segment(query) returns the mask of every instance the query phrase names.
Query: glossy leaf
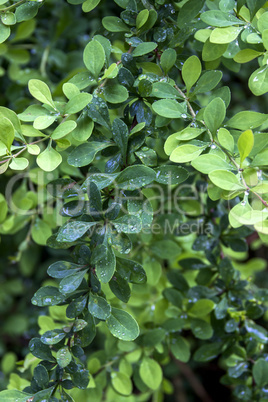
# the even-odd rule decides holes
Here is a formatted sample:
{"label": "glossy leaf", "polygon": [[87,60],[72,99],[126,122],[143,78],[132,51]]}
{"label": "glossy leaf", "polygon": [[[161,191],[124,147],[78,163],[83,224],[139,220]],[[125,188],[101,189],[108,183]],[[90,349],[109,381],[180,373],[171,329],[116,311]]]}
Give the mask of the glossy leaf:
{"label": "glossy leaf", "polygon": [[140,366],[139,371],[141,377],[143,382],[151,389],[154,390],[158,389],[162,381],[162,376],[163,376],[161,367],[160,366],[156,361],[148,357],[144,357]]}
{"label": "glossy leaf", "polygon": [[111,307],[109,303],[102,297],[95,294],[90,293],[88,305],[88,309],[91,314],[95,317],[101,320],[107,320],[111,314]]}
{"label": "glossy leaf", "polygon": [[197,56],[192,56],[187,59],[183,65],[182,72],[182,76],[183,80],[185,83],[187,91],[187,95],[194,84],[195,84],[200,76],[202,70],[202,66],[200,61]]}
{"label": "glossy leaf", "polygon": [[135,340],[139,334],[139,327],[136,321],[130,314],[125,311],[116,308],[112,308],[112,311],[110,316],[106,322],[109,330],[114,336],[122,340],[129,341]]}

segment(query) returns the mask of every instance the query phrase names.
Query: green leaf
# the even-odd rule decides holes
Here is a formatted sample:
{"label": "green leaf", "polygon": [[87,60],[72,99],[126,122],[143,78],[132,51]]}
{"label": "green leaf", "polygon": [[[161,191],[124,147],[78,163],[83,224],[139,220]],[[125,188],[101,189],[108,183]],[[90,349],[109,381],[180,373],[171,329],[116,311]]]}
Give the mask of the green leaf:
{"label": "green leaf", "polygon": [[226,170],[215,170],[209,174],[209,177],[213,184],[225,190],[233,191],[246,189],[245,188],[240,182],[237,176],[233,173]]}
{"label": "green leaf", "polygon": [[267,344],[268,342],[268,333],[266,329],[261,326],[256,324],[253,321],[247,320],[245,322],[245,327],[250,336],[257,340],[259,342],[263,344]]}
{"label": "green leaf", "polygon": [[200,16],[202,21],[203,21],[209,25],[211,25],[217,27],[226,27],[234,25],[244,25],[244,22],[240,20],[233,15],[229,13],[220,11],[218,10],[212,10],[204,12]]}
{"label": "green leaf", "polygon": [[211,43],[209,38],[208,38],[203,47],[202,54],[202,59],[207,62],[216,60],[222,56],[225,52],[227,50],[228,44],[219,44]]}
{"label": "green leaf", "polygon": [[113,308],[110,316],[106,322],[109,330],[115,337],[125,341],[133,341],[138,337],[139,333],[139,327],[136,321],[130,314],[123,310],[115,308]]}
{"label": "green leaf", "polygon": [[262,33],[266,28],[267,30],[268,22],[268,12],[263,12],[265,13],[261,14],[257,22],[258,30]]}
{"label": "green leaf", "polygon": [[140,217],[133,215],[123,215],[122,217],[118,218],[115,220],[113,220],[113,224],[118,232],[129,233],[138,233],[141,231],[142,227],[142,223]]}
{"label": "green leaf", "polygon": [[178,244],[171,240],[158,240],[160,241],[155,241],[151,246],[151,248],[152,252],[160,258],[172,259],[177,257],[180,253],[181,249],[178,245]]}
{"label": "green leaf", "polygon": [[109,283],[109,286],[114,295],[120,300],[126,303],[128,302],[131,293],[130,288],[127,281],[120,275],[116,272],[115,273],[115,274]]}
{"label": "green leaf", "polygon": [[252,73],[249,79],[249,87],[252,92],[255,96],[260,96],[268,92],[268,66],[266,65],[259,68]]}
{"label": "green leaf", "polygon": [[0,141],[4,143],[8,150],[9,152],[11,148],[14,138],[15,134],[14,126],[8,118],[4,117],[1,116],[0,123]]}
{"label": "green leaf", "polygon": [[72,293],[79,287],[83,280],[86,272],[87,272],[87,270],[83,270],[83,271],[73,273],[69,275],[64,277],[61,281],[59,285],[59,290],[63,295],[67,295],[70,293]]}
{"label": "green leaf", "polygon": [[62,242],[72,242],[78,239],[84,235],[90,228],[96,224],[96,222],[71,221],[64,224],[60,229],[57,236],[57,241]]}
{"label": "green leaf", "polygon": [[104,65],[105,61],[105,53],[103,47],[98,41],[93,39],[86,46],[83,53],[83,60],[86,67],[93,76],[93,77],[98,78],[99,75]]}
{"label": "green leaf", "polygon": [[92,99],[92,95],[88,93],[83,93],[85,92],[81,93],[80,93],[72,97],[66,105],[65,109],[65,113],[68,114],[72,114],[77,113],[86,107],[88,104]]}
{"label": "green leaf", "polygon": [[252,130],[246,130],[239,136],[238,141],[237,143],[240,156],[240,166],[247,157],[250,153],[254,145],[254,136],[252,132]]}
{"label": "green leaf", "polygon": [[188,343],[184,338],[179,335],[172,335],[171,340],[170,349],[175,358],[182,362],[186,363],[189,361],[190,357],[190,347]]}
{"label": "green leaf", "polygon": [[171,48],[167,48],[169,49],[165,49],[161,56],[160,60],[160,64],[165,74],[167,74],[169,70],[173,67],[175,63],[177,58],[177,54],[175,50]]}
{"label": "green leaf", "polygon": [[74,263],[63,261],[58,261],[49,266],[47,272],[51,277],[61,279],[71,274],[76,272],[80,269],[84,267],[84,265],[79,265]]}
{"label": "green leaf", "polygon": [[204,117],[205,123],[208,128],[211,132],[213,134],[215,134],[217,129],[220,127],[222,123],[225,118],[226,113],[226,109],[225,104],[221,98],[218,97],[214,99],[206,106],[204,113]]}
{"label": "green leaf", "polygon": [[107,85],[104,87],[104,91],[103,91],[106,101],[115,104],[125,102],[128,98],[129,97],[128,90],[122,85],[114,84],[116,85]]}
{"label": "green leaf", "polygon": [[11,31],[10,27],[3,24],[0,24],[0,43],[2,43],[10,36],[11,32]]}
{"label": "green leaf", "polygon": [[156,361],[151,358],[147,357],[144,357],[140,366],[139,371],[140,376],[142,380],[149,388],[153,390],[157,390],[159,387],[162,381],[163,376],[161,367],[160,366]]}
{"label": "green leaf", "polygon": [[38,155],[36,161],[38,165],[43,171],[50,172],[54,170],[59,166],[62,161],[62,158],[60,154],[54,149],[50,146],[48,146],[45,150]]}
{"label": "green leaf", "polygon": [[170,156],[170,160],[173,162],[182,163],[189,162],[195,159],[202,153],[205,148],[206,147],[199,147],[194,145],[188,144],[186,145],[181,145],[174,149]]}
{"label": "green leaf", "polygon": [[180,141],[187,141],[195,138],[202,134],[205,130],[205,128],[196,128],[189,126],[184,129],[183,130],[173,134],[174,136],[176,133],[176,138]]}
{"label": "green leaf", "polygon": [[47,388],[49,383],[49,377],[48,372],[44,366],[43,365],[39,365],[34,368],[34,370],[33,375],[34,379],[37,383],[39,387],[43,388]]}
{"label": "green leaf", "polygon": [[227,121],[226,126],[241,130],[245,130],[252,129],[258,127],[268,120],[268,115],[266,114],[256,112],[252,111],[243,111],[238,113],[229,120]]}
{"label": "green leaf", "polygon": [[131,379],[125,374],[121,372],[115,372],[115,371],[111,373],[111,382],[113,387],[119,394],[127,396],[131,394],[133,388]]}
{"label": "green leaf", "polygon": [[74,130],[77,126],[76,122],[72,120],[68,120],[61,123],[54,131],[51,136],[52,139],[55,140],[62,138]]}
{"label": "green leaf", "polygon": [[10,389],[12,390],[5,390],[0,392],[0,398],[2,402],[26,402],[31,399],[33,395],[21,391]]}
{"label": "green leaf", "polygon": [[202,70],[202,66],[200,61],[198,57],[196,56],[192,56],[187,59],[183,65],[182,70],[182,78],[186,86],[187,91],[187,95],[194,84],[195,84],[200,76]]}
{"label": "green leaf", "polygon": [[256,383],[259,387],[263,387],[263,386],[267,385],[268,381],[268,361],[262,358],[260,358],[254,363],[253,370],[253,377]]}
{"label": "green leaf", "polygon": [[251,164],[251,166],[258,166],[256,167],[262,166],[266,166],[268,163],[268,150],[267,148],[257,154],[253,160]]}
{"label": "green leaf", "polygon": [[235,40],[243,28],[239,27],[229,26],[230,27],[218,28],[214,29],[211,34],[209,39],[211,43],[222,44],[226,44],[231,42]]}
{"label": "green leaf", "polygon": [[100,151],[106,148],[112,144],[107,142],[102,142],[90,141],[92,142],[87,142],[80,145],[71,151],[69,155],[68,156],[68,161],[69,165],[77,167],[80,167],[89,165],[94,159],[96,154]]}
{"label": "green leaf", "polygon": [[63,368],[69,365],[69,364],[72,360],[72,356],[69,350],[69,347],[67,346],[65,346],[63,347],[57,351],[56,357],[58,365],[62,368]]}
{"label": "green leaf", "polygon": [[207,155],[202,155],[197,158],[191,162],[192,166],[197,170],[203,173],[208,174],[214,171],[215,170],[232,170],[233,166],[229,165],[229,163],[224,160],[220,157],[216,155],[210,154],[205,154]]}
{"label": "green leaf", "polygon": [[193,94],[202,93],[210,91],[217,86],[217,85],[220,81],[222,77],[222,71],[212,70],[210,71],[206,71],[199,79],[194,89]]}
{"label": "green leaf", "polygon": [[45,345],[53,345],[58,343],[63,339],[66,337],[66,333],[62,330],[60,329],[56,329],[54,330],[48,331],[43,334],[42,333],[41,340]]}
{"label": "green leaf", "polygon": [[152,92],[150,93],[150,97],[165,98],[182,98],[182,97],[177,90],[169,84],[164,82],[155,82],[157,83],[153,83]]}
{"label": "green leaf", "polygon": [[101,320],[107,320],[108,318],[111,314],[111,307],[109,303],[102,297],[95,294],[90,293],[88,305],[88,309],[91,314],[95,317]]}
{"label": "green leaf", "polygon": [[181,104],[174,100],[170,99],[163,99],[158,101],[157,101],[152,104],[152,109],[153,107],[154,112],[161,116],[169,118],[180,118],[183,114],[186,117],[184,104]]}
{"label": "green leaf", "polygon": [[200,347],[200,348],[196,350],[193,357],[195,361],[200,362],[207,362],[212,360],[218,356],[219,355],[222,348],[222,344],[219,342],[215,343],[205,344]]}
{"label": "green leaf", "polygon": [[201,299],[194,303],[194,304],[188,311],[189,314],[199,317],[202,317],[207,315],[214,309],[215,305],[215,304],[212,300],[206,299]]}
{"label": "green leaf", "polygon": [[129,31],[129,27],[119,18],[114,16],[107,16],[102,19],[102,24],[104,28],[111,32],[127,32]]}
{"label": "green leaf", "polygon": [[212,337],[213,333],[213,329],[211,325],[207,322],[203,320],[199,319],[191,319],[191,329],[193,333],[196,338],[204,340],[209,339]]}
{"label": "green leaf", "polygon": [[52,98],[50,90],[46,83],[40,80],[35,79],[31,79],[28,84],[29,91],[33,97],[40,101],[40,102],[48,105],[55,109],[55,105]]}
{"label": "green leaf", "polygon": [[93,9],[97,7],[97,6],[100,2],[100,0],[87,0],[83,2],[82,6],[82,10],[85,12],[89,12],[93,10]]}
{"label": "green leaf", "polygon": [[30,342],[29,343],[29,349],[32,354],[36,357],[42,360],[46,360],[54,362],[56,361],[52,355],[51,350],[48,345],[43,344],[39,338],[32,338]]}
{"label": "green leaf", "polygon": [[26,21],[32,19],[37,13],[39,6],[38,2],[28,1],[24,4],[20,5],[16,8],[15,14],[17,22]]}
{"label": "green leaf", "polygon": [[202,8],[203,8],[205,1],[203,0],[198,1],[194,0],[189,0],[185,3],[184,3],[182,7],[181,7],[178,15],[177,24],[179,28],[183,28],[188,25],[188,23],[192,22],[193,18],[197,16]]}
{"label": "green leaf", "polygon": [[153,169],[145,166],[139,165],[134,166],[130,166],[125,169],[117,176],[116,185],[119,189],[132,190],[143,187],[149,184],[155,180],[156,175]]}
{"label": "green leaf", "polygon": [[172,165],[163,165],[155,169],[156,175],[156,180],[158,183],[170,185],[179,184],[183,182],[188,178],[189,174],[187,170],[181,167]]}
{"label": "green leaf", "polygon": [[56,305],[64,301],[65,299],[63,295],[59,292],[58,288],[50,286],[47,286],[40,288],[34,295],[31,301],[31,303],[40,307],[45,306],[51,306]]}
{"label": "green leaf", "polygon": [[14,25],[16,22],[16,18],[14,13],[10,12],[6,12],[1,15],[1,20],[4,25]]}
{"label": "green leaf", "polygon": [[110,245],[105,246],[104,244],[97,249],[98,255],[96,258],[96,273],[99,280],[103,283],[107,283],[110,281],[114,274],[116,263],[116,261],[114,253]]}
{"label": "green leaf", "polygon": [[220,145],[232,153],[234,152],[234,139],[233,137],[228,130],[224,128],[220,128],[217,134]]}
{"label": "green leaf", "polygon": [[142,43],[141,43],[136,47],[132,53],[133,58],[134,57],[137,57],[150,53],[157,48],[157,43],[153,42],[144,42]]}

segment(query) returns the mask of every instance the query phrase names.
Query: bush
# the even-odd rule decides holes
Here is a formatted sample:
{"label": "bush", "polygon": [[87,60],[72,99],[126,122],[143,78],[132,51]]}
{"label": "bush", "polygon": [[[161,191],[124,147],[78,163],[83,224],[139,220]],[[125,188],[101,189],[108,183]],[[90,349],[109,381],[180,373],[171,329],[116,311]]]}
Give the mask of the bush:
{"label": "bush", "polygon": [[1,289],[0,308],[2,316],[0,400],[4,402],[73,401],[199,401],[268,401],[267,307],[268,297],[265,252],[268,241],[268,134],[267,94],[268,90],[268,3],[264,0],[185,0],[177,2],[165,0],[46,0],[16,1],[0,0],[1,105],[0,110],[0,234]]}

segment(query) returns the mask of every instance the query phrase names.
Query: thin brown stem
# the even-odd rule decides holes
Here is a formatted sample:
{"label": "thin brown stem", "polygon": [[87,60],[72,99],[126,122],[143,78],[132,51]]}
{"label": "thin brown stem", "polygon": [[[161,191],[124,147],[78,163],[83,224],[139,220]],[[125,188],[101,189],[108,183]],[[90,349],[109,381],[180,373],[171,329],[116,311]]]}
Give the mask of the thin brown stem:
{"label": "thin brown stem", "polygon": [[9,12],[26,2],[28,0],[21,0],[16,3],[12,5],[2,9],[0,9],[1,14],[2,13],[4,13],[9,11]]}
{"label": "thin brown stem", "polygon": [[176,90],[179,92],[182,97],[186,100],[188,109],[189,109],[191,115],[194,120],[196,119],[196,115],[190,103],[188,98],[187,97],[176,84],[175,86]]}

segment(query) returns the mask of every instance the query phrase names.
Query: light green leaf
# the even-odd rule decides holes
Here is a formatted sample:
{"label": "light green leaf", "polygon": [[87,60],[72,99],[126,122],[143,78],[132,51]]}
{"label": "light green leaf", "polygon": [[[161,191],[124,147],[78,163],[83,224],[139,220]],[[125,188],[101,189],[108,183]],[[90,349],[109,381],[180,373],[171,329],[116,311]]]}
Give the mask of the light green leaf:
{"label": "light green leaf", "polygon": [[123,310],[115,308],[112,308],[112,312],[110,316],[106,322],[109,330],[114,336],[122,340],[127,341],[133,341],[138,337],[139,333],[139,327],[136,321],[130,314]]}
{"label": "light green leaf", "polygon": [[263,166],[267,166],[268,164],[268,148],[267,148],[265,149],[264,149],[256,155],[251,164],[251,166],[258,166],[256,167]]}
{"label": "light green leaf", "polygon": [[225,104],[221,98],[218,97],[214,99],[206,106],[204,113],[204,117],[205,123],[208,128],[211,132],[213,134],[215,134],[217,129],[221,126],[222,123],[225,118],[226,113],[226,109]]}
{"label": "light green leaf", "polygon": [[226,170],[231,170],[234,168],[233,167],[229,165],[230,164],[218,156],[210,154],[205,154],[207,155],[202,155],[197,158],[191,162],[192,166],[197,170],[203,173],[208,174],[214,171],[215,170],[225,169]]}
{"label": "light green leaf", "polygon": [[85,12],[89,12],[93,10],[93,9],[97,7],[97,6],[100,2],[100,0],[87,0],[83,2],[82,6],[82,10]]}
{"label": "light green leaf", "polygon": [[40,147],[36,144],[28,144],[27,147],[27,151],[32,155],[38,155],[40,152]]}
{"label": "light green leaf", "polygon": [[262,36],[263,44],[266,50],[268,50],[268,29],[265,29],[262,34]]}
{"label": "light green leaf", "polygon": [[104,28],[111,32],[127,32],[129,31],[129,27],[119,18],[114,16],[107,16],[102,19],[102,24]]}
{"label": "light green leaf", "polygon": [[69,99],[70,99],[75,96],[81,93],[77,86],[69,82],[63,84],[62,89],[65,96]]}
{"label": "light green leaf", "polygon": [[182,97],[176,89],[169,84],[164,82],[157,82],[153,84],[152,92],[150,94],[151,97],[155,97],[163,99],[164,98],[182,98]]}
{"label": "light green leaf", "polygon": [[47,239],[52,235],[52,231],[50,227],[45,221],[40,219],[41,218],[36,218],[36,219],[33,225],[32,226],[31,234],[32,238],[37,244],[42,245],[46,245]]}
{"label": "light green leaf", "polygon": [[201,319],[191,319],[191,329],[193,333],[196,338],[204,340],[209,339],[212,337],[213,333],[213,329],[211,325],[207,322]]}
{"label": "light green leaf", "polygon": [[202,317],[208,315],[214,309],[215,305],[215,304],[212,300],[208,299],[201,299],[194,303],[194,304],[188,311],[189,314],[198,317]]}
{"label": "light green leaf", "polygon": [[195,159],[202,153],[205,148],[206,147],[199,147],[194,145],[188,144],[180,146],[179,146],[173,150],[170,156],[170,160],[174,162],[181,163],[189,162]]}
{"label": "light green leaf", "polygon": [[15,133],[14,127],[10,120],[8,118],[4,117],[1,116],[0,121],[0,141],[2,141],[5,145],[10,152],[11,146],[12,144],[14,139]]}
{"label": "light green leaf", "polygon": [[10,27],[3,24],[0,24],[0,43],[2,43],[10,36],[11,32],[11,31]]}
{"label": "light green leaf", "polygon": [[157,390],[159,387],[162,381],[163,376],[161,367],[160,366],[156,361],[151,358],[147,357],[144,357],[140,366],[139,371],[142,380],[149,388],[153,390]]}
{"label": "light green leaf", "polygon": [[228,130],[224,128],[220,128],[217,134],[220,145],[232,153],[233,153],[234,149],[234,139],[233,137]]}
{"label": "light green leaf", "polygon": [[62,161],[62,158],[60,154],[50,146],[48,146],[45,150],[38,155],[36,161],[39,167],[43,170],[47,172],[50,172],[54,170],[59,166]]}
{"label": "light green leaf", "polygon": [[56,356],[57,362],[61,368],[68,366],[68,365],[72,360],[72,355],[69,350],[69,347],[67,346],[65,346],[58,350]]}
{"label": "light green leaf", "polygon": [[240,156],[240,166],[247,157],[250,153],[253,147],[254,143],[254,136],[251,130],[246,130],[239,136],[238,141],[237,143]]}
{"label": "light green leaf", "polygon": [[152,109],[153,107],[154,112],[161,116],[169,118],[180,118],[184,113],[186,118],[184,103],[183,105],[174,100],[170,99],[163,99],[158,101],[157,101],[152,104]]}
{"label": "light green leaf", "polygon": [[186,85],[187,93],[187,95],[194,84],[195,84],[200,76],[202,70],[202,66],[200,61],[198,57],[196,56],[192,56],[187,59],[183,65],[182,72],[182,77],[185,84]]}
{"label": "light green leaf", "polygon": [[226,170],[215,170],[209,174],[209,177],[213,184],[225,190],[233,191],[240,190],[245,190],[244,186],[241,184],[237,176],[233,173]]}
{"label": "light green leaf", "polygon": [[149,17],[149,11],[148,9],[144,9],[142,10],[141,10],[137,16],[136,21],[136,25],[137,29],[140,29],[147,21]]}
{"label": "light green leaf", "polygon": [[174,135],[176,135],[176,138],[180,141],[187,141],[195,138],[202,134],[205,130],[205,128],[196,128],[189,126],[184,129],[183,130],[173,134]]}
{"label": "light green leaf", "polygon": [[264,52],[259,52],[253,49],[241,49],[234,57],[234,61],[238,63],[246,63],[260,56]]}
{"label": "light green leaf", "polygon": [[186,363],[189,361],[190,357],[190,347],[188,342],[184,338],[179,335],[173,336],[172,335],[170,347],[172,353],[175,357],[177,359],[182,362]]}
{"label": "light green leaf", "polygon": [[72,114],[77,113],[86,107],[88,104],[92,99],[92,95],[88,93],[83,93],[85,92],[81,93],[80,93],[72,97],[67,104],[65,109],[65,113],[68,114]]}
{"label": "light green leaf", "polygon": [[179,184],[183,182],[188,178],[189,174],[186,169],[183,168],[178,166],[170,165],[163,165],[155,169],[156,173],[156,181],[159,183],[166,184],[170,185]]}
{"label": "light green leaf", "polygon": [[119,70],[117,65],[116,63],[112,63],[107,70],[106,68],[103,76],[102,79],[106,79],[107,78],[111,79],[115,78],[118,74]]}
{"label": "light green leaf", "polygon": [[133,58],[134,57],[138,57],[149,53],[156,49],[157,45],[157,43],[153,42],[145,42],[141,43],[136,47],[132,53]]}
{"label": "light green leaf", "polygon": [[51,136],[52,139],[55,140],[62,138],[74,130],[77,126],[76,122],[72,120],[68,120],[61,123],[54,131]]}
{"label": "light green leaf", "polygon": [[51,115],[47,115],[43,116],[38,116],[34,121],[33,128],[35,129],[42,130],[47,128],[52,125],[55,121],[56,120],[56,116]]}
{"label": "light green leaf", "polygon": [[268,28],[268,12],[264,12],[259,18],[257,22],[258,29],[261,33],[266,29]]}
{"label": "light green leaf", "polygon": [[244,22],[237,18],[233,15],[229,13],[218,10],[211,10],[205,12],[200,15],[202,21],[203,21],[209,25],[211,25],[217,27],[226,27],[234,25],[244,25]]}
{"label": "light green leaf", "polygon": [[245,130],[252,129],[258,127],[266,121],[268,120],[268,115],[266,114],[260,113],[253,111],[243,111],[238,113],[229,120],[226,122],[226,126],[241,130]]}
{"label": "light green leaf", "polygon": [[125,373],[119,372],[115,372],[115,371],[111,373],[111,379],[112,385],[114,388],[119,394],[127,396],[131,394],[133,388],[131,379]]}
{"label": "light green leaf", "polygon": [[98,41],[93,39],[86,46],[83,53],[83,60],[86,67],[95,78],[99,78],[98,77],[104,65],[105,61],[105,52],[102,45]]}
{"label": "light green leaf", "polygon": [[160,64],[165,74],[173,67],[175,63],[177,58],[177,54],[175,50],[171,48],[167,48],[169,49],[165,49],[161,56],[160,60]]}
{"label": "light green leaf", "polygon": [[220,81],[222,77],[222,71],[212,70],[210,71],[206,71],[199,79],[194,89],[193,94],[202,93],[210,91],[217,86],[217,85]]}
{"label": "light green leaf", "polygon": [[128,90],[122,85],[116,84],[114,85],[106,85],[104,88],[104,96],[106,101],[115,104],[125,102],[128,98],[129,97]]}
{"label": "light green leaf", "polygon": [[12,389],[13,390],[5,390],[0,392],[0,398],[1,402],[26,402],[30,399],[31,399],[33,395],[16,390]]}
{"label": "light green leaf", "polygon": [[230,27],[217,28],[213,30],[210,36],[210,41],[211,43],[222,44],[226,44],[231,42],[235,40],[243,28],[239,27],[229,26]]}
{"label": "light green leaf", "polygon": [[259,68],[252,73],[249,79],[249,87],[252,92],[255,96],[259,96],[264,94],[268,92],[268,66],[266,65]]}
{"label": "light green leaf", "polygon": [[101,320],[107,320],[108,318],[111,314],[111,307],[109,303],[102,297],[96,294],[94,294],[90,293],[88,305],[88,309],[91,314],[95,317]]}
{"label": "light green leaf", "polygon": [[40,80],[36,79],[31,79],[28,84],[29,91],[33,97],[40,101],[40,102],[48,105],[55,109],[55,105],[52,98],[50,90],[46,83]]}

